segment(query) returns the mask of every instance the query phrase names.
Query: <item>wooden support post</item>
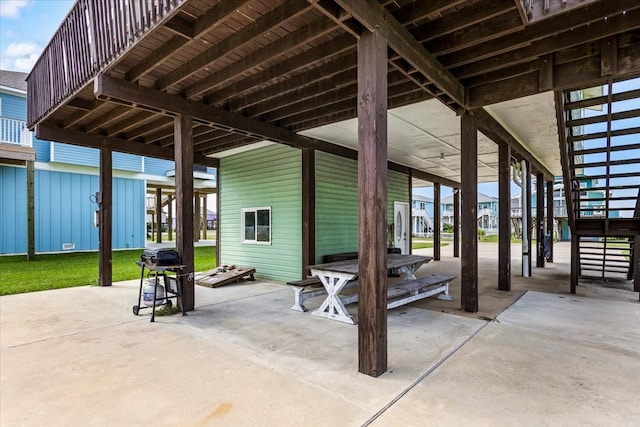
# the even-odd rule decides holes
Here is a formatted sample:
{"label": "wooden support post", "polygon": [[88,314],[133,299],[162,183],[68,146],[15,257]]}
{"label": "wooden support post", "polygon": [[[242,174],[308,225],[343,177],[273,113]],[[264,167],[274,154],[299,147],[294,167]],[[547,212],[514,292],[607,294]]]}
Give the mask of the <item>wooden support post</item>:
{"label": "wooden support post", "polygon": [[546,205],[547,215],[546,222],[547,233],[550,236],[548,246],[548,256],[546,260],[549,263],[553,263],[553,256],[554,234],[554,204],[553,200],[554,196],[554,184],[553,180],[546,182],[546,192],[547,200]]}
{"label": "wooden support post", "polygon": [[531,167],[531,163],[528,161],[526,161],[526,167],[524,173],[525,190],[521,197],[526,197],[527,201],[527,211],[522,213],[523,215],[527,215],[527,228],[525,231],[523,228],[523,233],[527,233],[528,238],[527,240],[528,244],[527,249],[527,261],[529,275],[533,274],[532,273],[532,206],[532,190]]}
{"label": "wooden support post", "polygon": [[453,216],[453,255],[456,259],[460,257],[460,188],[453,188],[453,207],[454,211]]}
{"label": "wooden support post", "polygon": [[199,193],[195,191],[194,196],[194,205],[195,203],[194,212],[194,242],[198,242],[200,240],[201,224],[201,199]]}
{"label": "wooden support post", "polygon": [[634,287],[634,292],[640,292],[640,235],[635,235],[632,250],[632,260],[631,258],[632,266],[633,277]]}
{"label": "wooden support post", "polygon": [[387,79],[387,42],[379,32],[365,32],[358,41],[358,102],[357,106],[358,118],[358,180],[359,202],[359,281],[358,328],[359,372],[370,376],[377,377],[387,371],[387,312],[386,308],[387,258]]}
{"label": "wooden support post", "polygon": [[571,237],[571,268],[570,291],[571,294],[576,294],[576,289],[578,284],[579,268],[579,236],[572,232]]}
{"label": "wooden support post", "polygon": [[168,236],[168,240],[171,241],[173,240],[173,196],[170,194],[168,195],[167,218]]}
{"label": "wooden support post", "polygon": [[545,194],[544,175],[540,172],[536,177],[536,215],[537,219],[536,224],[536,267],[540,268],[544,268],[545,264],[544,249],[545,221],[544,215],[545,211],[545,201],[546,199]]}
{"label": "wooden support post", "polygon": [[477,236],[477,134],[477,126],[475,118],[469,111],[461,115],[461,176],[462,206],[461,212],[462,240],[461,275],[461,304],[464,311],[474,313],[478,311],[478,277]]}
{"label": "wooden support post", "polygon": [[[413,206],[413,188],[412,184],[413,180],[413,173],[412,169],[409,169],[408,178],[408,187],[409,201],[408,201],[410,213],[411,213]],[[411,227],[408,239],[409,239],[408,247],[409,249],[409,254],[412,254],[412,236],[416,230],[412,228],[414,227],[413,221],[411,221]]]}
{"label": "wooden support post", "polygon": [[215,231],[216,245],[216,266],[220,266],[221,250],[220,230],[221,228],[221,201],[222,197],[221,176],[221,168],[219,165],[216,171],[216,227]]}
{"label": "wooden support post", "polygon": [[441,204],[441,187],[440,183],[434,183],[434,216],[433,220],[434,228],[433,232],[434,244],[433,248],[434,260],[441,260],[441,214],[440,210]]}
{"label": "wooden support post", "polygon": [[203,240],[207,240],[208,217],[207,201],[208,195],[209,194],[205,194],[202,199],[202,209],[203,213],[202,230],[202,238]]}
{"label": "wooden support post", "polygon": [[302,160],[302,273],[302,279],[306,278],[309,273],[307,266],[315,263],[315,150],[311,148],[304,148],[301,150]]}
{"label": "wooden support post", "polygon": [[162,189],[158,187],[156,190],[155,205],[156,225],[156,243],[162,243]]}
{"label": "wooden support post", "polygon": [[26,162],[27,184],[27,260],[31,261],[35,259],[35,172],[34,161],[29,160]]}
{"label": "wooden support post", "polygon": [[193,272],[194,272],[194,257],[193,188],[193,120],[191,116],[179,114],[174,118],[174,129],[175,141],[174,145],[175,157],[176,203],[177,216],[176,247],[182,259],[182,264],[186,266],[183,270],[183,296],[182,300],[184,311],[190,311],[194,309],[195,303]]}
{"label": "wooden support post", "polygon": [[499,163],[498,167],[499,173],[499,253],[498,280],[498,289],[504,291],[511,291],[511,190],[511,172],[510,168],[511,164],[511,147],[507,144],[499,144]]}
{"label": "wooden support post", "polygon": [[99,286],[112,286],[112,152],[110,148],[100,148],[100,167],[99,174],[100,189],[98,197],[99,213],[98,217],[99,227]]}

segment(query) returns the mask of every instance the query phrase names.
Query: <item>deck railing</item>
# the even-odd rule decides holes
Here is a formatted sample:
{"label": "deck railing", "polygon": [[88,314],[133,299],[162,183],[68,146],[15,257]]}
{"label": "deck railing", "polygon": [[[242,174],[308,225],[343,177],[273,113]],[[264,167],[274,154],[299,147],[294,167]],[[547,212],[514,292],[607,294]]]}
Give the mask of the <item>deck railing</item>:
{"label": "deck railing", "polygon": [[25,121],[8,118],[4,117],[0,117],[0,143],[5,144],[10,144],[19,145],[23,147],[32,147],[33,143],[32,132],[27,129]]}
{"label": "deck railing", "polygon": [[69,97],[81,89],[100,71],[109,65],[122,53],[167,17],[186,0],[78,0],[60,26],[36,63],[28,77],[28,110],[27,123],[30,128]]}

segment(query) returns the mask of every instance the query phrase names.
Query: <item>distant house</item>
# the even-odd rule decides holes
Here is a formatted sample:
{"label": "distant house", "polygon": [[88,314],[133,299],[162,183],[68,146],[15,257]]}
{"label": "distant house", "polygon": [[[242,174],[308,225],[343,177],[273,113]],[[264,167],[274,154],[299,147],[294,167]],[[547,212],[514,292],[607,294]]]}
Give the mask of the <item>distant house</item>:
{"label": "distant house", "polygon": [[[34,191],[35,252],[46,252],[90,250],[98,250],[98,229],[95,223],[99,185],[99,151],[95,149],[36,139],[26,128],[26,73],[0,71],[0,254],[18,254],[27,252],[27,161],[34,161],[35,174]],[[145,195],[149,185],[172,187],[175,179],[171,176],[175,162],[114,152],[112,157],[113,167],[113,219],[112,228],[114,249],[141,248],[146,245]],[[209,169],[202,181],[215,179],[215,169]]]}
{"label": "distant house", "polygon": [[433,220],[434,210],[434,202],[432,198],[415,194],[412,197],[412,231],[414,236],[421,237],[433,234],[434,224]]}
{"label": "distant house", "polygon": [[[477,199],[477,213],[478,229],[482,230],[489,234],[496,234],[498,227],[498,213],[499,199],[495,197],[489,196],[478,192]],[[441,199],[441,203],[442,223],[453,224],[454,209],[453,206],[453,195],[450,195]]]}

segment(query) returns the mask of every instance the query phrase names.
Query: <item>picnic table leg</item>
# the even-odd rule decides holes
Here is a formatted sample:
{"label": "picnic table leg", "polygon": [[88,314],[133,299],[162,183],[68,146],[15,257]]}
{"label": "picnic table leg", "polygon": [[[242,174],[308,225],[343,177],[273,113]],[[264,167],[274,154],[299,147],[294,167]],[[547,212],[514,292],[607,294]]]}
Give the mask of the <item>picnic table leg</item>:
{"label": "picnic table leg", "polygon": [[453,297],[449,294],[449,283],[446,283],[445,285],[445,289],[443,293],[436,298],[440,300],[453,301]]}
{"label": "picnic table leg", "polygon": [[324,275],[318,275],[322,283],[326,290],[328,295],[319,308],[312,312],[313,315],[339,321],[350,324],[357,324],[353,317],[349,313],[340,299],[339,294],[345,286],[352,276],[340,276],[340,277]]}
{"label": "picnic table leg", "polygon": [[415,274],[414,274],[422,264],[423,263],[419,263],[417,264],[413,264],[405,266],[398,267],[397,271],[398,270],[400,274],[405,274],[405,277],[401,280],[415,280],[416,278]]}

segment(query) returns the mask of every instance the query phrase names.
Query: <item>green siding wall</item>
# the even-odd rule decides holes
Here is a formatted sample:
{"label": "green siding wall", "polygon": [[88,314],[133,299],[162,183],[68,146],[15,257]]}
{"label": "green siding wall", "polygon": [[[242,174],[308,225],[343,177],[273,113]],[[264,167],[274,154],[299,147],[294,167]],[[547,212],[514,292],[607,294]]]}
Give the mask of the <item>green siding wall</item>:
{"label": "green siding wall", "polygon": [[[358,204],[357,161],[321,152],[316,152],[316,262],[322,262],[323,256],[329,254],[347,252],[354,252],[358,250]],[[408,176],[394,171],[388,171],[388,183],[387,222],[391,223],[393,216],[393,201],[409,202]]]}
{"label": "green siding wall", "polygon": [[[302,246],[301,235],[302,220],[301,181],[302,176],[301,163],[301,151],[281,145],[273,145],[221,159],[220,174],[221,205],[220,220],[220,263],[250,266],[256,268],[256,276],[268,280],[286,281],[299,279],[302,270],[301,251]],[[265,245],[241,243],[241,208],[271,206],[272,236],[272,245]]]}

